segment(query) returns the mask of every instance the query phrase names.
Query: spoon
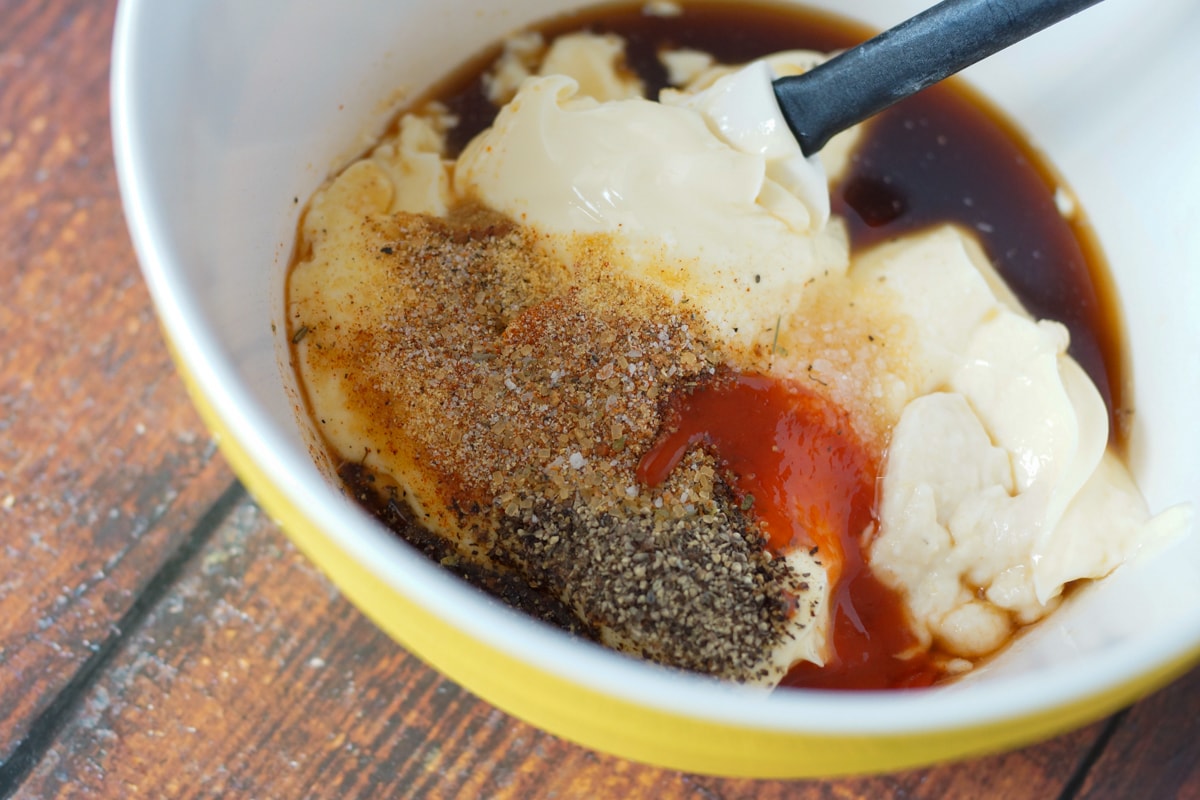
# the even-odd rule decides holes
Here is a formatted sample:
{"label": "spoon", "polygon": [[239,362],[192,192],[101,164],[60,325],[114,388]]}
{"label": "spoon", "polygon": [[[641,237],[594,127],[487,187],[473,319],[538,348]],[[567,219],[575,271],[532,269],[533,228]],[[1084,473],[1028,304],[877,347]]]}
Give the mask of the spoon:
{"label": "spoon", "polygon": [[817,153],[832,136],[870,117],[897,102],[1033,34],[1095,4],[1101,0],[946,0],[861,44],[843,52],[804,74],[776,79],[772,84],[779,107],[806,157]]}

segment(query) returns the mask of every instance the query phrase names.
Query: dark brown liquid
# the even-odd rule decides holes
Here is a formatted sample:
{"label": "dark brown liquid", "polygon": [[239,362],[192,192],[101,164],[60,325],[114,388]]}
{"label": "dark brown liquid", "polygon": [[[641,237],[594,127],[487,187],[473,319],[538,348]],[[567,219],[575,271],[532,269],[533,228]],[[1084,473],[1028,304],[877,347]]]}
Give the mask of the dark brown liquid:
{"label": "dark brown liquid", "polygon": [[[898,104],[870,122],[846,176],[833,190],[833,210],[849,222],[853,247],[858,250],[934,224],[955,223],[975,233],[995,267],[1034,316],[1062,321],[1071,333],[1071,352],[1095,382],[1109,409],[1114,442],[1118,442],[1115,412],[1125,406],[1123,363],[1115,298],[1102,260],[1085,221],[1064,219],[1056,209],[1056,173],[1001,114],[959,81],[951,80]],[[680,17],[644,16],[641,4],[595,7],[552,19],[539,28],[549,40],[562,33],[583,29],[625,37],[628,64],[643,80],[652,98],[667,82],[657,54],[661,49],[685,47],[709,52],[723,63],[739,63],[777,51],[792,49],[834,50],[848,48],[872,36],[870,29],[826,13],[772,4],[733,2],[691,4]],[[496,110],[483,94],[481,74],[499,52],[497,48],[469,62],[426,97],[439,97],[462,120],[449,139],[453,154],[493,121]]]}

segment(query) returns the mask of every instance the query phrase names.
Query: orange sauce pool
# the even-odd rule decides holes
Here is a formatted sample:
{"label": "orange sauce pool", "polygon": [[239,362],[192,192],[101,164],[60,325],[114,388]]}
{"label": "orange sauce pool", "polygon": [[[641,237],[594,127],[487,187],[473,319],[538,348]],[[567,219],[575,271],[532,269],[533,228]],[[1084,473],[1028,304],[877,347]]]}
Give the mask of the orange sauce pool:
{"label": "orange sauce pool", "polygon": [[745,509],[761,524],[770,551],[777,556],[804,547],[826,568],[832,590],[832,652],[825,667],[800,663],[789,672],[783,686],[837,689],[877,689],[927,686],[940,675],[927,656],[900,658],[916,644],[899,594],[880,583],[863,563],[861,538],[871,525],[879,460],[856,435],[844,410],[797,384],[759,376],[740,375],[717,380],[671,399],[665,432],[640,461],[637,478],[650,487],[663,482],[690,447],[707,447],[723,466]]}

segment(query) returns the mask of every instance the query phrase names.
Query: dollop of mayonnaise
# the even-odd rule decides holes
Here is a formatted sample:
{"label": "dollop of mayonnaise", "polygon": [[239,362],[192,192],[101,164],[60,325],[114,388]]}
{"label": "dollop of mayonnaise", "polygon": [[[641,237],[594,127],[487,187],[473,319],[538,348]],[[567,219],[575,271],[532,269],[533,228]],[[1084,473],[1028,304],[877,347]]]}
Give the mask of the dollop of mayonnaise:
{"label": "dollop of mayonnaise", "polygon": [[663,92],[661,102],[691,109],[698,112],[718,138],[738,151],[763,157],[766,172],[758,199],[775,216],[789,221],[792,228],[798,230],[819,230],[828,222],[830,214],[828,178],[818,156],[805,157],[791,132],[775,99],[772,82],[778,75],[769,60],[757,60],[740,69],[719,74],[709,86],[698,92]]}
{"label": "dollop of mayonnaise", "polygon": [[893,430],[880,486],[878,532],[869,550],[869,561],[879,577],[905,595],[918,634],[925,645],[935,642],[954,655],[974,658],[992,652],[1009,638],[1016,626],[1038,620],[1056,607],[1064,586],[1075,579],[1103,577],[1135,554],[1147,540],[1179,526],[1175,511],[1153,520],[1125,467],[1108,449],[1108,416],[1102,397],[1081,367],[1067,353],[1069,335],[1060,323],[1030,318],[955,228],[943,228],[882,247],[855,263],[856,276],[888,286],[898,311],[907,315],[917,331],[911,346],[911,397]]}
{"label": "dollop of mayonnaise", "polygon": [[546,244],[568,263],[589,234],[607,234],[621,248],[621,269],[700,308],[711,325],[736,348],[748,349],[771,333],[806,284],[819,277],[844,274],[849,262],[847,237],[842,223],[828,220],[828,188],[820,162],[803,158],[770,93],[770,67],[759,61],[743,70],[722,76],[701,92],[671,94],[669,103],[633,98],[602,103],[579,92],[577,80],[564,75],[528,78],[489,129],[474,139],[458,159],[453,180],[458,195],[471,196],[548,236]]}

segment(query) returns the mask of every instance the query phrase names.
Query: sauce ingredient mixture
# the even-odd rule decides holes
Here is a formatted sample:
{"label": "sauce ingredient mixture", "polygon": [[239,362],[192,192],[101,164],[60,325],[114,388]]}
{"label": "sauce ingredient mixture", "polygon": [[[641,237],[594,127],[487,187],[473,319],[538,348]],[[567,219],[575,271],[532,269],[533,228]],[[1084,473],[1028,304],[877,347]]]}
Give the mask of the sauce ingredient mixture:
{"label": "sauce ingredient mixture", "polygon": [[1055,608],[1073,581],[1105,576],[1174,517],[1151,517],[1109,439],[1123,400],[1116,340],[1101,284],[1092,279],[1082,226],[1060,208],[1069,196],[1003,123],[951,88],[938,87],[835,139],[816,160],[805,160],[786,129],[731,136],[724,101],[742,63],[762,57],[774,75],[801,72],[866,34],[816,14],[765,6],[655,3],[574,15],[512,37],[400,118],[392,133],[313,196],[300,226],[287,300],[295,363],[315,421],[350,492],[381,520],[460,576],[555,625],[661,664],[753,684],[851,688],[920,687],[965,671]]}

